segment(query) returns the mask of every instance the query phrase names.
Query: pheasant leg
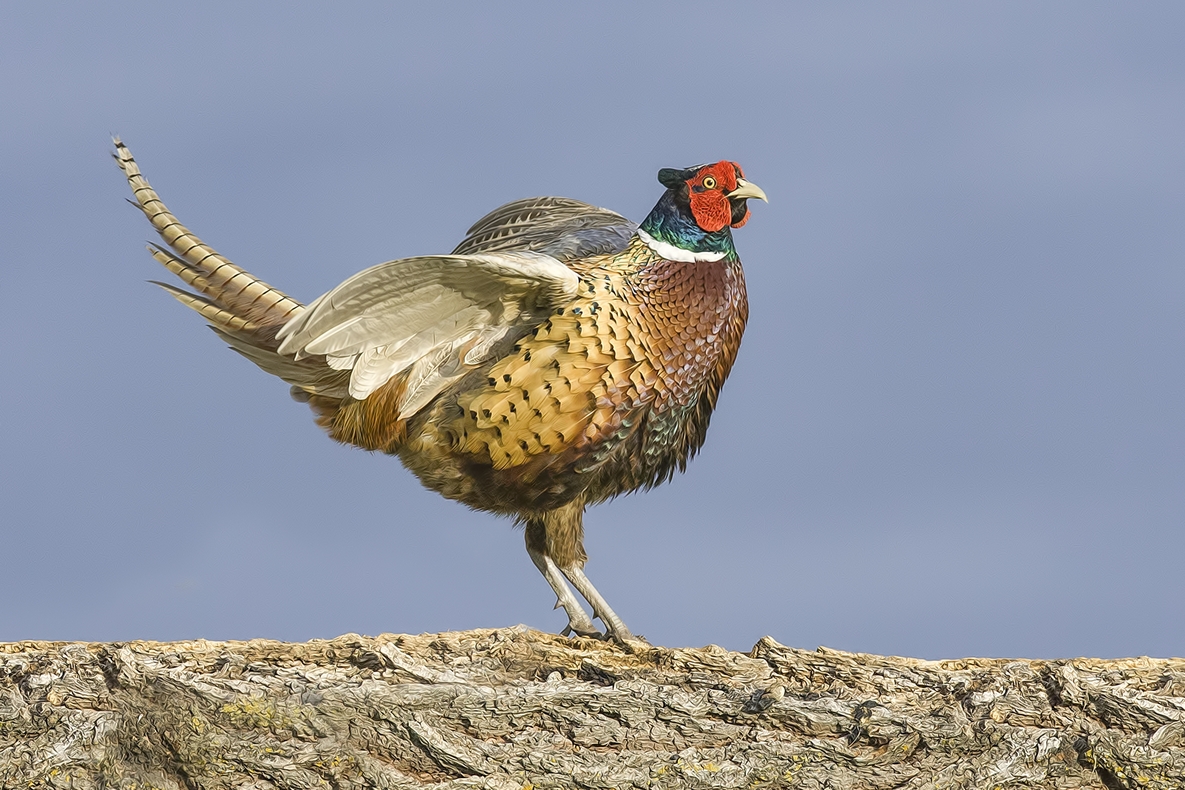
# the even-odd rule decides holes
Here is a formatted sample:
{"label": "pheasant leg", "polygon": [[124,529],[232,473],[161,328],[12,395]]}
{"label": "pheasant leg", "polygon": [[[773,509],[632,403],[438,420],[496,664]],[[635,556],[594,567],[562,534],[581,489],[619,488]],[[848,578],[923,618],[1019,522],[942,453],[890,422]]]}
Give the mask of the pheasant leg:
{"label": "pheasant leg", "polygon": [[595,628],[590,618],[564,580],[564,576],[553,560],[547,555],[534,549],[528,544],[527,549],[532,560],[557,595],[557,608],[563,608],[569,617],[569,624],[562,634],[575,633],[579,635],[600,637],[600,633]]}
{"label": "pheasant leg", "polygon": [[593,608],[595,617],[599,618],[605,625],[609,637],[619,642],[636,639],[632,633],[620,618],[615,613],[584,573],[580,565],[574,564],[560,569],[567,578],[582,596],[588,601]]}

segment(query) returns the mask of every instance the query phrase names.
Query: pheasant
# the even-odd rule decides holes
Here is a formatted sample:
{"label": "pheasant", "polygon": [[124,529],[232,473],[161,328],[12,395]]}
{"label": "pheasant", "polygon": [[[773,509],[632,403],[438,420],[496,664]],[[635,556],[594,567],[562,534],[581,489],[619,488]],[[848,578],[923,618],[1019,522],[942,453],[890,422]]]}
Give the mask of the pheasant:
{"label": "pheasant", "polygon": [[[231,348],[290,385],[293,398],[309,405],[319,425],[336,441],[395,456],[428,488],[475,509],[512,517],[525,528],[526,549],[569,617],[564,633],[627,641],[635,637],[584,574],[583,518],[586,506],[669,480],[701,448],[718,395],[736,357],[748,315],[744,276],[730,231],[749,220],[748,199],[767,197],[732,161],[658,171],[665,192],[640,226],[609,210],[557,196],[519,200],[496,209],[473,225],[451,254],[420,256],[383,263],[358,273],[305,306],[217,254],[173,217],[144,177],[127,147],[117,138],[115,155],[139,206],[165,243],[148,247],[154,258],[193,290],[156,283],[201,315]],[[592,608],[592,618],[566,583],[570,582]]]}

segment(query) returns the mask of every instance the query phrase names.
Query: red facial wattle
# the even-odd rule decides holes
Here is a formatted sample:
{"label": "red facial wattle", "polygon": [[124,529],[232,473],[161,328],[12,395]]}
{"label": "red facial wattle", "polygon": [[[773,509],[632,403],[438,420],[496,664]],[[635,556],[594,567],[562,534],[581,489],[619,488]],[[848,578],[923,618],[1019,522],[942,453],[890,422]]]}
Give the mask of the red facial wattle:
{"label": "red facial wattle", "polygon": [[740,227],[747,222],[749,214],[747,208],[743,217],[737,223],[732,221],[733,207],[726,194],[738,188],[737,180],[744,177],[739,166],[730,161],[722,161],[699,169],[695,176],[687,181],[689,201],[692,214],[698,226],[703,230],[710,233],[716,232],[731,224],[734,227]]}

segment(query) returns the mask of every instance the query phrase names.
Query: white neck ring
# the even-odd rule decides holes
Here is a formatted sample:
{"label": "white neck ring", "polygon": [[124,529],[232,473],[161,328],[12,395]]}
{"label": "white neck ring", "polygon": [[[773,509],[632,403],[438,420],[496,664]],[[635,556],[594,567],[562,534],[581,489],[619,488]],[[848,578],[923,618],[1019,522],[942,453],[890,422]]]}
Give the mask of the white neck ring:
{"label": "white neck ring", "polygon": [[690,263],[701,262],[713,262],[721,260],[726,254],[721,251],[715,251],[695,252],[686,250],[666,242],[657,240],[640,228],[635,232],[652,251],[670,261]]}

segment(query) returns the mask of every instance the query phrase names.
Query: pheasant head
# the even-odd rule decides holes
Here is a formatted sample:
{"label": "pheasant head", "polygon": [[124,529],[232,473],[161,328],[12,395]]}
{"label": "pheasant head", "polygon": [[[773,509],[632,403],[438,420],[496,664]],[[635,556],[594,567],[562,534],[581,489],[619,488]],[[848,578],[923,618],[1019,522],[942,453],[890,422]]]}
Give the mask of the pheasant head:
{"label": "pheasant head", "polygon": [[743,226],[749,219],[748,198],[767,200],[765,193],[756,185],[745,180],[740,165],[729,161],[721,161],[713,164],[699,165],[684,169],[664,168],[658,172],[658,181],[668,188],[656,206],[640,226],[639,233],[651,248],[671,260],[692,261],[734,259],[736,255],[731,236],[731,229]]}

